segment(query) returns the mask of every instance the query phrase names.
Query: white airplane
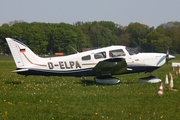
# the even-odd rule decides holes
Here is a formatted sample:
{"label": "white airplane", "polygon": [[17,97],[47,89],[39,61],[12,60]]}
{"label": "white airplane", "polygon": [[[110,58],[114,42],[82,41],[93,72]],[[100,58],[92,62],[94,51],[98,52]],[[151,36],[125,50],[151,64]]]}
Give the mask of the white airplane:
{"label": "white airplane", "polygon": [[[21,40],[12,38],[6,38],[9,47],[16,65],[17,69],[13,71],[19,74],[26,75],[34,75],[57,76],[80,76],[84,78],[84,76],[95,76],[95,82],[103,84],[115,84],[121,81],[117,78],[111,76],[113,75],[126,74],[131,73],[148,72],[152,72],[160,67],[166,63],[166,59],[171,59],[175,58],[174,56],[162,53],[140,53],[129,47],[123,46],[112,46],[96,49],[65,56],[51,57],[47,58],[43,58],[38,56],[33,52],[32,52],[30,48],[25,45]],[[143,81],[152,82],[160,82],[161,80],[154,76],[150,76],[142,79]]]}

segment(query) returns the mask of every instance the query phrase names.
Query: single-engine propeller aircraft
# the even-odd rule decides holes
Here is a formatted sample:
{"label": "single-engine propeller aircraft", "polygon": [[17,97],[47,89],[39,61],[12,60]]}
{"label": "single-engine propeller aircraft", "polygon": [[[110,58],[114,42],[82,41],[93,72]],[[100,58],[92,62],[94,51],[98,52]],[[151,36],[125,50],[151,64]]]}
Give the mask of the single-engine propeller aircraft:
{"label": "single-engine propeller aircraft", "polygon": [[[162,53],[140,53],[129,47],[123,46],[112,46],[91,50],[70,55],[44,58],[38,56],[33,52],[32,52],[30,48],[25,45],[21,40],[12,38],[6,38],[9,47],[16,65],[17,69],[13,71],[19,74],[25,75],[29,75],[62,76],[80,76],[84,78],[84,76],[95,76],[95,82],[103,84],[115,84],[121,81],[117,78],[111,76],[115,75],[133,73],[146,72],[150,73],[162,66],[164,64],[165,64],[167,59],[172,59],[176,57],[168,54]],[[154,76],[150,75],[150,76],[143,79],[142,80],[154,82],[160,82],[160,79]]]}

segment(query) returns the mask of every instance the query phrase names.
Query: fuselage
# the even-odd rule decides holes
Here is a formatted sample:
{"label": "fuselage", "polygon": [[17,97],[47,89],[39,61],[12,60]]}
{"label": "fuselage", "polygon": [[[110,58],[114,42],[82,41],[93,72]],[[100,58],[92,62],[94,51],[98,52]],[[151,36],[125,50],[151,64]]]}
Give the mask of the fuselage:
{"label": "fuselage", "polygon": [[32,64],[29,64],[23,65],[17,68],[18,69],[28,69],[28,71],[26,72],[19,72],[20,74],[31,75],[47,75],[68,76],[91,76],[95,75],[92,72],[93,68],[95,67],[98,62],[108,59],[115,58],[124,58],[127,64],[127,71],[121,73],[123,74],[132,73],[147,72],[151,72],[162,66],[166,61],[166,54],[162,53],[140,53],[131,48],[124,46],[108,46],[110,47],[98,48],[100,49],[91,50],[74,54],[65,56],[53,57],[45,58],[41,58],[38,60],[39,61],[28,58],[28,53],[23,53],[24,59],[29,59],[26,61]]}

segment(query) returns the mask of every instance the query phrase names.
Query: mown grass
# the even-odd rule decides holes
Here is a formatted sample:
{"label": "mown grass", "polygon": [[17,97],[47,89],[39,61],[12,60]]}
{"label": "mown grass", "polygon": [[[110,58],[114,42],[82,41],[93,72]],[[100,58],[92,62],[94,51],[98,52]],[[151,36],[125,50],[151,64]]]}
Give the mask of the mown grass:
{"label": "mown grass", "polygon": [[[175,92],[176,91],[167,90],[168,85],[164,86],[164,93],[162,96],[158,96],[157,93],[159,87],[159,83],[155,84],[147,83],[142,83],[138,81],[138,78],[143,77],[148,75],[143,73],[137,74],[132,74],[116,76],[121,79],[121,83],[116,85],[101,85],[93,83],[93,77],[87,77],[87,81],[83,82],[81,78],[73,77],[60,77],[28,76],[27,77],[19,75],[15,73],[10,72],[15,69],[15,65],[13,59],[10,57],[0,57],[0,119],[11,119],[26,120],[37,119],[41,120],[43,119],[47,120],[72,119],[82,120],[107,119],[111,120],[128,119],[134,120],[141,119],[146,120],[171,119],[175,120],[180,118],[180,96],[179,91]],[[174,71],[172,71],[171,62],[154,72],[153,71],[153,75],[157,75],[161,78],[164,83],[165,79],[165,75],[171,72],[174,77],[174,87],[178,90],[180,90],[180,76],[176,76]],[[180,61],[179,57],[173,61]]]}

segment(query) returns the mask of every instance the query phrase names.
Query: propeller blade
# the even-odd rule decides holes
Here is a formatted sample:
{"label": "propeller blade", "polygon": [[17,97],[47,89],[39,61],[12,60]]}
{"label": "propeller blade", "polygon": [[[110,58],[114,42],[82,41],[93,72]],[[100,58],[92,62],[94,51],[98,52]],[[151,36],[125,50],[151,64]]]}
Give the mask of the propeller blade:
{"label": "propeller blade", "polygon": [[175,56],[169,54],[169,49],[167,49],[166,58],[166,63],[168,63],[168,61],[175,58]]}
{"label": "propeller blade", "polygon": [[167,49],[166,58],[170,57],[169,56],[169,49]]}

